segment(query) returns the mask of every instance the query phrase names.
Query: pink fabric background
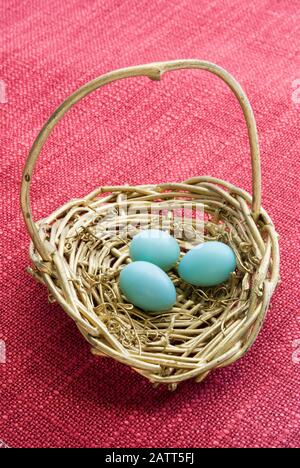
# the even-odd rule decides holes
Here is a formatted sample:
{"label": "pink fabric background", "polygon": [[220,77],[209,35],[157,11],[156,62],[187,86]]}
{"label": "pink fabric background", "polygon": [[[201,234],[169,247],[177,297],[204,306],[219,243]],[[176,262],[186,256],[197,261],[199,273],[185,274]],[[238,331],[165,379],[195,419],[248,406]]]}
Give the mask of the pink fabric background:
{"label": "pink fabric background", "polygon": [[[97,1],[5,0],[0,7],[0,77],[7,85],[7,103],[0,103],[1,145],[1,177],[0,182],[1,210],[0,239],[1,247],[0,338],[6,342],[7,364],[0,364],[0,440],[13,447],[214,447],[295,447],[300,445],[300,406],[299,401],[300,363],[293,363],[293,342],[300,338],[299,291],[299,203],[300,104],[292,102],[292,82],[300,77],[300,3],[296,0],[215,1],[121,0]],[[274,295],[266,323],[253,348],[241,361],[229,368],[215,372],[201,385],[185,382],[174,394],[164,388],[154,389],[140,377],[118,363],[94,358],[72,322],[57,305],[48,305],[46,290],[26,274],[28,239],[19,209],[19,190],[21,173],[28,151],[44,121],[71,92],[87,81],[109,70],[129,65],[177,58],[201,58],[215,62],[229,70],[240,82],[247,92],[256,116],[262,151],[263,203],[273,219],[281,238],[281,284]],[[145,183],[182,180],[193,175],[207,174],[227,179],[250,191],[250,164],[245,127],[240,109],[224,84],[205,72],[187,71],[166,75],[160,84],[142,78],[114,84],[89,97],[70,112],[53,134],[46,146],[35,176],[33,195],[34,212],[37,219],[71,198],[85,194],[101,184]]]}

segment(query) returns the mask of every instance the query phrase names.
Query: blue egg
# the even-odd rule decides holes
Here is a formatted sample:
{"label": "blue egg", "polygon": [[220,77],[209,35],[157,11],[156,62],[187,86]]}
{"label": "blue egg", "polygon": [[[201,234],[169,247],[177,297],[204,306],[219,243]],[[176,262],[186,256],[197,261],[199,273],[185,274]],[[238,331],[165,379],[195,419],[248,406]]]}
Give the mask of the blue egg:
{"label": "blue egg", "polygon": [[236,258],[232,249],[227,245],[221,242],[214,241],[210,241],[199,245],[190,250],[182,259],[179,265],[178,270],[180,277],[186,282],[196,286],[214,286],[220,284],[229,279],[230,274],[236,269]]}
{"label": "blue egg", "polygon": [[130,243],[130,256],[133,261],[146,261],[155,264],[167,272],[177,261],[180,254],[180,249],[176,239],[166,232],[156,229],[150,229],[148,230],[144,230],[135,236]]}
{"label": "blue egg", "polygon": [[176,301],[176,290],[173,283],[165,272],[154,264],[142,261],[138,261],[129,264],[120,272],[120,287],[129,302],[146,311],[165,311],[171,309]]}

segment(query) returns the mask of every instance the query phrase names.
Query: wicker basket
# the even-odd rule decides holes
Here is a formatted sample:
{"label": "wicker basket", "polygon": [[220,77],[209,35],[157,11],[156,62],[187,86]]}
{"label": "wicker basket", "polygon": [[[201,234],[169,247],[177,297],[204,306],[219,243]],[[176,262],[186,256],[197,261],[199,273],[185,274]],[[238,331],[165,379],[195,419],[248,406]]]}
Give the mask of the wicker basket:
{"label": "wicker basket", "polygon": [[[229,365],[243,356],[255,340],[261,327],[273,292],[279,279],[279,259],[278,238],[271,219],[261,206],[261,179],[259,149],[255,120],[248,99],[239,84],[223,69],[211,63],[197,60],[179,60],[170,62],[155,63],[118,70],[108,73],[86,84],[69,97],[54,113],[40,132],[30,152],[23,174],[21,200],[23,214],[32,242],[30,254],[34,267],[29,269],[33,276],[47,286],[50,299],[59,303],[76,324],[83,335],[90,344],[95,355],[111,357],[129,366],[155,385],[165,383],[173,390],[182,381],[193,378],[200,383],[213,369]],[[145,76],[158,81],[165,72],[187,68],[207,70],[221,78],[234,93],[240,104],[247,124],[252,160],[252,197],[245,191],[227,182],[210,177],[196,177],[181,183],[165,183],[158,185],[100,187],[84,198],[70,201],[45,219],[35,223],[32,218],[30,203],[30,185],[36,161],[48,136],[67,111],[80,100],[98,88],[117,80],[132,77]],[[148,314],[129,304],[119,291],[118,280],[120,269],[129,262],[128,245],[131,237],[106,232],[108,224],[118,219],[128,234],[133,226],[145,227],[162,203],[179,203],[183,200],[204,207],[204,239],[219,240],[229,244],[236,253],[238,267],[227,283],[211,288],[197,288],[181,281],[175,267],[169,274],[177,289],[177,302],[171,311],[157,315]],[[189,240],[183,236],[180,242],[182,256],[189,248]],[[143,214],[132,215],[129,208],[142,208]],[[162,214],[155,214],[157,221],[165,220]],[[173,220],[169,227],[175,229]],[[113,209],[114,217],[108,217]]]}

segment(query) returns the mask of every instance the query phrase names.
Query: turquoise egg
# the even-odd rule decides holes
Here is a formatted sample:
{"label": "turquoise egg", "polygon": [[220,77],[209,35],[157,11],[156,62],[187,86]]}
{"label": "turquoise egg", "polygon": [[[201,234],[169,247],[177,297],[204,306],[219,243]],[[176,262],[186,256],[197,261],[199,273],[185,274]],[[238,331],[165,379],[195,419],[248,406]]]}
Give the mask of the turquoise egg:
{"label": "turquoise egg", "polygon": [[182,259],[179,265],[178,270],[180,277],[186,282],[196,286],[215,286],[229,279],[230,274],[236,269],[236,258],[232,249],[227,245],[221,242],[214,241],[210,241],[199,245],[190,250]]}
{"label": "turquoise egg", "polygon": [[146,261],[155,264],[167,272],[177,261],[180,254],[180,249],[176,239],[166,232],[156,229],[150,229],[148,230],[143,230],[133,238],[130,244],[130,256],[133,261]]}
{"label": "turquoise egg", "polygon": [[120,287],[129,302],[146,311],[163,311],[171,309],[176,301],[176,290],[173,283],[164,271],[154,264],[142,261],[138,261],[129,264],[120,272]]}

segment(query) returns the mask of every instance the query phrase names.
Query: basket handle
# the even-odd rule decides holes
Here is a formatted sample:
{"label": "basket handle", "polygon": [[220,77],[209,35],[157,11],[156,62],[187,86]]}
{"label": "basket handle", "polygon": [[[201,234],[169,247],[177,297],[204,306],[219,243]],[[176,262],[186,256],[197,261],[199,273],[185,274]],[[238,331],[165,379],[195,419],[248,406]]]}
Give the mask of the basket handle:
{"label": "basket handle", "polygon": [[247,97],[238,82],[224,69],[212,63],[205,61],[193,59],[189,60],[179,60],[167,62],[160,62],[126,68],[113,71],[103,75],[89,82],[81,87],[65,100],[56,110],[45,124],[36,139],[29,153],[23,173],[21,189],[21,205],[24,218],[28,231],[37,250],[44,261],[50,260],[50,255],[39,235],[37,227],[33,220],[32,216],[30,198],[30,188],[33,172],[38,158],[43,146],[53,129],[63,117],[66,112],[80,100],[95,90],[105,85],[118,80],[131,77],[146,76],[153,80],[160,80],[161,76],[166,72],[182,69],[202,69],[210,72],[216,75],[224,81],[233,92],[238,100],[243,111],[247,126],[250,146],[252,165],[252,214],[255,220],[259,216],[261,205],[261,178],[260,157],[257,130],[254,115],[250,104]]}

